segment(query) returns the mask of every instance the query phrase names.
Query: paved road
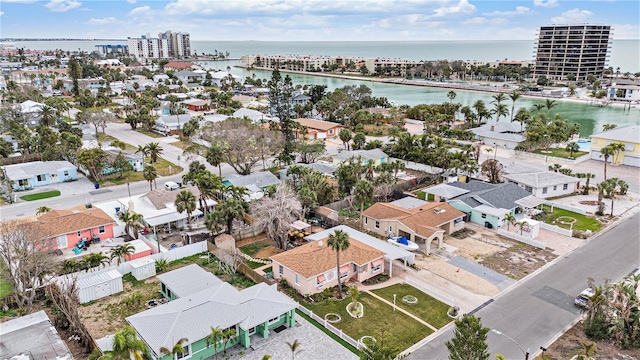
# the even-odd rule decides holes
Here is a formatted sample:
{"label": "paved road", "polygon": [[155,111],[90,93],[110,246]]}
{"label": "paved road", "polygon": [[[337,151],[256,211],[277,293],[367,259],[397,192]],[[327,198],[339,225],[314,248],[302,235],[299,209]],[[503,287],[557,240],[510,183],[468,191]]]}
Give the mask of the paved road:
{"label": "paved road", "polygon": [[[640,264],[640,214],[636,213],[607,231],[596,236],[583,246],[570,253],[532,277],[526,279],[507,292],[499,295],[492,303],[474,313],[481,318],[484,326],[498,330],[514,339],[525,349],[531,349],[532,355],[538,353],[540,346],[549,346],[552,341],[580,316],[578,309],[573,306],[573,297],[586,287],[586,277],[591,277],[601,284],[606,279],[619,280]],[[453,328],[450,327],[421,347],[413,351],[408,359],[447,359],[449,354],[444,343],[452,337]],[[505,337],[490,332],[488,338],[489,349],[492,354],[501,353],[508,359],[520,359],[524,357],[518,346]]]}

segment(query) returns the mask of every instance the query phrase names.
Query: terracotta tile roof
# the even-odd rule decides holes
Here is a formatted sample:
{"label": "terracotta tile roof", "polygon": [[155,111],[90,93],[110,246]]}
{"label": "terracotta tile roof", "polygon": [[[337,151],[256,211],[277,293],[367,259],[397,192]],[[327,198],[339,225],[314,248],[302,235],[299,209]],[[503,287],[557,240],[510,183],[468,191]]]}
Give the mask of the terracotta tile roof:
{"label": "terracotta tile roof", "polygon": [[114,220],[102,210],[98,208],[91,208],[83,211],[61,210],[53,210],[38,217],[38,220],[30,223],[30,225],[39,227],[40,231],[47,236],[54,236],[72,233],[77,231],[101,226],[111,224],[115,224]]}
{"label": "terracotta tile roof", "polygon": [[192,68],[190,67],[193,66],[193,64],[188,62],[177,62],[173,61],[164,65],[164,68],[184,69]]}
{"label": "terracotta tile roof", "polygon": [[[285,252],[272,256],[272,260],[279,263],[297,273],[305,278],[310,278],[327,271],[336,267],[336,252],[327,245],[327,239],[314,241]],[[350,237],[349,239],[350,245],[348,249],[340,252],[340,260],[342,265],[353,263],[362,265],[382,257],[385,253]]]}
{"label": "terracotta tile roof", "polygon": [[363,215],[376,220],[397,220],[417,232],[441,231],[437,227],[464,216],[465,214],[444,202],[433,202],[411,209],[407,209],[388,203],[376,203],[364,211]]}
{"label": "terracotta tile roof", "polygon": [[295,121],[302,125],[307,127],[311,129],[317,129],[325,131],[334,128],[339,127],[343,127],[341,124],[337,123],[319,120],[304,118],[299,118],[295,120]]}

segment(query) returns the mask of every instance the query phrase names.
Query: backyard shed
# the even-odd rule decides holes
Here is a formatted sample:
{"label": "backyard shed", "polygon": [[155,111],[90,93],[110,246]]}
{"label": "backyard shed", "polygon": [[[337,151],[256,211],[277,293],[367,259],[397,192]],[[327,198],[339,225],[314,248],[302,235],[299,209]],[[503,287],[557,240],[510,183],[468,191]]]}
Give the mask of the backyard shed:
{"label": "backyard shed", "polygon": [[128,264],[131,268],[131,273],[138,281],[143,280],[151,277],[156,275],[155,260],[150,257],[145,257],[130,261]]}
{"label": "backyard shed", "polygon": [[77,284],[80,303],[85,303],[124,291],[123,289],[122,275],[117,270],[113,269],[107,271],[88,274],[78,277]]}
{"label": "backyard shed", "polygon": [[143,240],[137,239],[139,240],[134,240],[128,243],[130,245],[134,247],[134,252],[125,256],[126,260],[129,261],[136,259],[143,258],[151,255],[152,251],[151,247],[146,244]]}

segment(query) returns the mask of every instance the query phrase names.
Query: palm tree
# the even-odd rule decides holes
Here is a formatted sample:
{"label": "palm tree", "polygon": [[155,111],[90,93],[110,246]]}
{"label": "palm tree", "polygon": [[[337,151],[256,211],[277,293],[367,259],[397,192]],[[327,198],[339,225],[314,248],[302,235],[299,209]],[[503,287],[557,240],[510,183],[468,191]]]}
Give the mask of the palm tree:
{"label": "palm tree", "polygon": [[353,189],[354,194],[354,198],[356,202],[360,203],[360,216],[362,219],[362,214],[364,210],[365,203],[373,201],[374,192],[375,190],[372,184],[368,180],[364,180],[359,180],[356,184]]}
{"label": "palm tree", "polygon": [[204,170],[197,175],[195,179],[195,184],[198,189],[200,194],[199,197],[200,207],[203,212],[205,219],[207,215],[207,199],[214,199],[223,186],[222,181],[220,177],[213,174],[209,170]]}
{"label": "palm tree", "polygon": [[236,330],[233,328],[229,328],[225,330],[224,329],[222,336],[222,341],[224,350],[223,351],[226,355],[226,349],[230,342],[236,338]]}
{"label": "palm tree", "polygon": [[344,251],[348,249],[350,245],[349,241],[349,237],[347,233],[341,230],[335,230],[331,235],[330,233],[327,243],[336,253],[337,268],[337,275],[339,294],[339,299],[342,299],[342,289],[340,269],[340,251]]}
{"label": "palm tree", "polygon": [[357,287],[356,286],[349,288],[349,295],[351,299],[351,304],[356,304],[358,301],[359,295],[359,291]]}
{"label": "palm tree", "polygon": [[227,233],[230,234],[232,230],[233,222],[234,219],[242,219],[247,212],[247,204],[242,200],[234,198],[229,198],[222,202],[222,203],[215,212],[217,217],[222,221],[226,222],[227,229]]}
{"label": "palm tree", "polygon": [[577,360],[589,360],[594,359],[593,355],[597,354],[596,344],[593,342],[590,343],[586,342],[580,341],[580,343],[583,347],[580,352],[577,356]]}
{"label": "palm tree", "polygon": [[296,339],[291,343],[287,342],[287,344],[292,352],[292,360],[295,360],[295,356],[304,350],[299,349],[301,345],[301,344],[298,339]]}
{"label": "palm tree", "polygon": [[157,179],[158,175],[156,169],[153,165],[145,165],[143,169],[143,176],[145,180],[149,182],[150,190],[151,192],[153,189],[153,184],[156,179]]}
{"label": "palm tree", "polygon": [[111,258],[105,255],[101,252],[97,252],[99,253],[92,253],[84,257],[83,260],[84,261],[86,265],[88,270],[96,268],[98,268],[101,266],[106,266],[110,264],[111,260]]}
{"label": "palm tree", "polygon": [[47,127],[54,125],[56,117],[58,111],[54,108],[50,106],[46,105],[42,105],[37,109],[36,114],[40,120],[39,125]]}
{"label": "palm tree", "polygon": [[504,218],[504,220],[507,224],[508,228],[508,230],[510,229],[510,225],[516,223],[516,219],[511,213],[507,213]]}
{"label": "palm tree", "polygon": [[214,348],[215,359],[217,360],[218,358],[218,348],[219,344],[222,340],[223,336],[223,331],[218,327],[211,327],[211,331],[210,333],[205,339],[206,344],[207,348],[213,346]]}
{"label": "palm tree", "polygon": [[586,181],[583,193],[583,195],[587,195],[589,194],[590,184],[590,179],[591,179],[595,178],[595,174],[589,173],[585,173],[584,176],[585,179],[586,177]]}
{"label": "palm tree", "polygon": [[135,331],[131,326],[127,326],[122,330],[114,334],[113,340],[112,357],[113,359],[117,359],[126,360],[124,359],[142,360],[150,357],[149,351],[144,341],[138,339]]}
{"label": "palm tree", "polygon": [[511,122],[513,122],[514,118],[515,104],[518,99],[521,98],[521,93],[515,91],[511,94],[509,94],[509,98],[510,97],[512,101],[511,114]]}
{"label": "palm tree", "polygon": [[566,150],[570,152],[570,158],[573,158],[573,154],[574,152],[578,152],[580,149],[579,145],[575,142],[571,142],[567,144],[566,149]]}
{"label": "palm tree", "polygon": [[111,251],[111,259],[118,258],[117,265],[120,265],[122,260],[127,257],[126,256],[126,255],[133,254],[135,251],[135,247],[129,243],[124,243],[124,244],[113,247]]}
{"label": "palm tree", "polygon": [[128,211],[123,213],[119,216],[119,220],[125,223],[125,233],[133,238],[138,239],[138,231],[140,227],[139,221],[142,219],[142,215],[136,213],[132,213]]}
{"label": "palm tree", "polygon": [[186,211],[189,230],[193,229],[192,228],[191,221],[191,216],[192,212],[196,210],[197,203],[196,198],[194,194],[188,190],[181,190],[177,195],[175,201],[176,210],[181,213]]}
{"label": "palm tree", "polygon": [[537,113],[539,113],[545,106],[546,105],[541,103],[537,103],[533,105],[533,110]]}
{"label": "palm tree", "polygon": [[520,229],[520,235],[524,234],[523,233],[523,229],[524,227],[529,225],[529,224],[526,220],[522,220],[524,221],[518,222],[516,224]]}
{"label": "palm tree", "polygon": [[171,355],[172,358],[176,356],[177,355],[181,355],[185,354],[185,349],[182,343],[187,342],[188,342],[188,338],[181,338],[175,343],[171,349],[169,349],[165,347],[164,346],[159,348],[160,353],[163,355]]}
{"label": "palm tree", "polygon": [[163,151],[163,148],[156,142],[150,142],[150,143],[146,145],[147,151],[152,163],[158,162],[157,161],[158,156],[162,155]]}
{"label": "palm tree", "polygon": [[604,159],[604,167],[603,178],[605,182],[607,178],[607,165],[609,158],[615,154],[615,149],[609,144],[601,149],[601,155]]}
{"label": "palm tree", "polygon": [[136,153],[140,153],[143,157],[144,158],[148,157],[149,155],[148,147],[145,145],[139,145],[136,151]]}
{"label": "palm tree", "polygon": [[617,127],[617,124],[604,124],[603,127],[603,132],[606,131],[611,130]]}
{"label": "palm tree", "polygon": [[557,100],[546,99],[544,105],[544,106],[547,110],[547,114],[549,114],[551,109],[557,106],[558,105],[556,101]]}
{"label": "palm tree", "polygon": [[44,214],[51,211],[52,209],[49,207],[45,206],[41,206],[36,208],[36,215],[39,215]]}
{"label": "palm tree", "polygon": [[500,117],[509,115],[509,112],[507,106],[503,104],[497,103],[494,106],[494,108],[493,113],[497,115],[497,117],[496,121],[499,122],[500,118]]}
{"label": "palm tree", "polygon": [[449,98],[451,104],[454,99],[455,99],[457,95],[455,91],[452,90],[447,93],[447,97]]}
{"label": "palm tree", "polygon": [[212,145],[211,147],[207,149],[205,157],[207,162],[211,164],[213,166],[217,166],[219,170],[219,176],[222,177],[221,170],[221,166],[224,161],[222,150],[219,146],[215,145]]}
{"label": "palm tree", "polygon": [[[500,92],[500,93],[493,95],[492,97],[494,100],[490,102],[494,104],[494,113],[497,114],[497,120],[499,123],[499,120],[500,116],[505,115],[509,112],[508,111],[505,106],[504,108],[501,106],[503,101],[506,100],[506,96],[504,93]],[[497,110],[500,109],[500,111]]]}
{"label": "palm tree", "polygon": [[530,112],[525,108],[519,108],[517,112],[513,118],[513,120],[520,122],[520,127],[521,133],[523,130],[523,125],[524,123],[529,121],[530,117]]}

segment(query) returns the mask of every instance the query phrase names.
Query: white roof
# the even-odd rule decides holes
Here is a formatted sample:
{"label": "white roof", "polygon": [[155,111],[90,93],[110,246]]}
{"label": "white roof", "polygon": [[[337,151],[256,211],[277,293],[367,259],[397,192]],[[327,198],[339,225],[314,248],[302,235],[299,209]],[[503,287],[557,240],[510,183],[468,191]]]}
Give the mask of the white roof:
{"label": "white roof", "polygon": [[297,230],[303,230],[308,228],[312,226],[311,225],[303,221],[298,220],[291,224],[292,228],[293,228]]}
{"label": "white roof", "polygon": [[[182,220],[187,218],[187,212],[179,213],[176,211],[170,211],[166,213],[158,216],[148,218],[143,215],[144,221],[151,226],[156,226]],[[197,209],[192,212],[191,216],[198,216],[204,214],[199,210]],[[140,213],[137,208],[133,211]]]}
{"label": "white roof", "polygon": [[531,195],[524,198],[515,201],[515,203],[522,206],[526,208],[534,208],[541,204],[545,203],[545,200],[543,199],[538,198],[533,195]]}
{"label": "white roof", "polygon": [[475,207],[474,206],[474,210],[491,215],[499,217],[504,217],[508,212],[509,214],[510,210],[504,209],[499,209],[488,205],[483,204]]}
{"label": "white roof", "polygon": [[129,261],[127,263],[129,266],[135,269],[143,267],[151,263],[155,264],[155,260],[153,258],[149,257],[142,257],[144,258],[140,258]]}
{"label": "white roof", "polygon": [[55,174],[59,171],[71,169],[75,169],[75,166],[66,161],[36,161],[33,162],[9,165],[4,167],[7,176],[12,180],[26,179],[43,174]]}
{"label": "white roof", "polygon": [[87,288],[95,285],[100,284],[116,279],[121,279],[122,275],[116,269],[112,269],[103,272],[87,274],[88,275],[82,275],[78,277],[77,284],[79,289]]}
{"label": "white roof", "polygon": [[503,177],[511,181],[536,188],[542,188],[546,187],[578,182],[580,179],[551,171],[544,171],[533,173],[504,174]]}
{"label": "white roof", "polygon": [[134,247],[135,250],[133,254],[138,254],[147,251],[151,250],[151,248],[142,240],[138,239],[127,243]]}
{"label": "white roof", "polygon": [[388,155],[379,149],[373,149],[369,150],[364,150],[342,151],[335,157],[340,160],[346,160],[350,158],[360,156],[364,161],[369,160],[379,160],[383,158],[388,158]]}
{"label": "white roof", "polygon": [[214,275],[195,264],[192,264],[157,276],[158,280],[165,284],[170,290],[180,298],[199,292],[206,288],[222,283],[222,281]]}
{"label": "white roof", "polygon": [[636,125],[630,125],[632,126],[617,127],[611,130],[591,135],[592,138],[600,138],[615,141],[625,142],[638,144],[640,141],[640,126]]}
{"label": "white roof", "polygon": [[433,194],[446,199],[451,199],[469,192],[469,190],[464,189],[449,185],[445,184],[441,184],[427,188],[421,190],[427,193]]}
{"label": "white roof", "polygon": [[34,101],[29,100],[22,102],[20,105],[20,111],[23,113],[31,113],[40,111],[45,104],[36,102]]}
{"label": "white roof", "polygon": [[315,241],[324,239],[337,230],[341,230],[347,233],[350,237],[385,253],[384,258],[390,261],[398,259],[406,260],[409,265],[413,264],[415,259],[415,254],[413,253],[388,243],[384,240],[378,239],[354,229],[345,225],[340,225],[305,237],[306,240],[311,241]]}

